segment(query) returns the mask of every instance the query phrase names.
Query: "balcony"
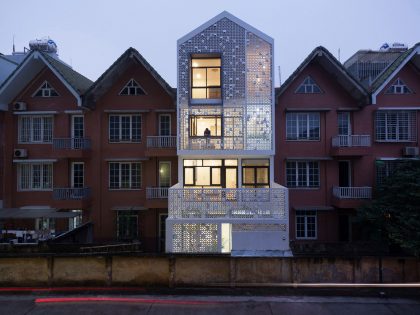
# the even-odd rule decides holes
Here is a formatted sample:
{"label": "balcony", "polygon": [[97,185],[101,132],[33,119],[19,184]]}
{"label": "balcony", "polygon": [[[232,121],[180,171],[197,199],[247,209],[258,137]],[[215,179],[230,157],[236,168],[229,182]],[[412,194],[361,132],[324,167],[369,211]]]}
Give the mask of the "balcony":
{"label": "balcony", "polygon": [[331,155],[336,156],[362,156],[367,154],[368,152],[367,148],[371,147],[371,139],[370,135],[339,135],[332,138],[332,142]]}
{"label": "balcony", "polygon": [[148,208],[167,208],[168,206],[168,193],[169,187],[146,187],[146,199],[145,206]]}
{"label": "balcony", "polygon": [[177,184],[169,189],[169,217],[173,219],[222,219],[222,221],[232,221],[229,219],[287,219],[287,189],[273,182],[271,188],[239,188],[235,189],[221,188],[187,188]]}
{"label": "balcony", "polygon": [[146,199],[167,199],[168,197],[168,187],[147,187],[146,190]]}
{"label": "balcony", "polygon": [[146,156],[172,156],[176,155],[176,143],[177,137],[175,136],[148,136],[147,139],[147,145]]}
{"label": "balcony", "polygon": [[63,158],[81,158],[86,157],[91,148],[91,140],[86,138],[53,138],[53,148],[55,156]]}
{"label": "balcony", "polygon": [[88,187],[81,188],[53,188],[53,194],[54,206],[58,208],[74,209],[87,207],[91,198],[91,189]]}
{"label": "balcony", "polygon": [[363,203],[363,199],[371,199],[372,195],[372,187],[343,187],[333,186],[333,205],[340,208],[357,208]]}

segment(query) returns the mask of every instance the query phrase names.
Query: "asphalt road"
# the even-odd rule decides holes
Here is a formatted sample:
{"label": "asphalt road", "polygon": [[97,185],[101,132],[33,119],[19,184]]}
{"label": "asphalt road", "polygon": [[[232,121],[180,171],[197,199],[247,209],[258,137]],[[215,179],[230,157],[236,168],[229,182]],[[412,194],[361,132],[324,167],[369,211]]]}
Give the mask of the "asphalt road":
{"label": "asphalt road", "polygon": [[420,314],[420,300],[399,298],[343,297],[281,296],[213,296],[195,295],[191,296],[151,295],[116,295],[112,294],[100,295],[71,294],[57,295],[21,294],[17,295],[0,295],[0,315],[44,315],[105,314],[115,315],[132,314],[163,314],[167,315],[188,314],[215,314],[219,315],[230,314],[283,314],[290,315],[301,314],[310,315],[327,314],[332,315],[336,314],[343,315],[351,314],[364,315],[415,315]]}

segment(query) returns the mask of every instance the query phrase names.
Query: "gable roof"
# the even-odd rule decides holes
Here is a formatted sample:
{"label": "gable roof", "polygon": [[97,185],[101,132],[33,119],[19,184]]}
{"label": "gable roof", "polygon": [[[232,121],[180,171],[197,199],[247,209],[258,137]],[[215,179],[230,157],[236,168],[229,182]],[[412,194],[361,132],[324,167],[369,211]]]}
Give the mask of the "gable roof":
{"label": "gable roof", "polygon": [[7,106],[20,91],[45,67],[48,67],[69,90],[75,97],[79,106],[82,106],[82,101],[81,96],[92,83],[93,82],[80,74],[64,63],[40,51],[34,50],[29,53],[21,63],[0,86],[0,109],[7,110]]}
{"label": "gable roof", "polygon": [[344,67],[326,48],[320,46],[315,48],[289,77],[276,91],[276,98],[278,98],[302,72],[309,64],[316,61],[328,72],[336,77],[337,82],[358,101],[360,105],[365,105],[369,103],[369,95],[365,88],[356,80],[352,77]]}
{"label": "gable roof", "polygon": [[371,85],[372,97],[372,103],[376,105],[376,97],[383,88],[390,82],[397,72],[398,72],[411,60],[418,55],[416,62],[416,66],[420,69],[420,43],[416,43],[413,47],[409,49],[405,52],[400,55]]}
{"label": "gable roof", "polygon": [[145,68],[171,97],[175,100],[176,92],[159,74],[146,60],[136,49],[130,47],[94,82],[86,92],[83,99],[83,104],[87,107],[94,108],[96,100],[105,93],[112,84],[117,80],[119,75],[126,69],[130,60],[136,60]]}
{"label": "gable roof", "polygon": [[179,39],[178,38],[177,44],[179,45],[183,43],[198,34],[202,32],[206,29],[224,18],[226,18],[263,39],[268,42],[272,44],[274,43],[273,38],[269,36],[250,25],[228,12],[224,11],[219,14],[203,24],[193,30]]}

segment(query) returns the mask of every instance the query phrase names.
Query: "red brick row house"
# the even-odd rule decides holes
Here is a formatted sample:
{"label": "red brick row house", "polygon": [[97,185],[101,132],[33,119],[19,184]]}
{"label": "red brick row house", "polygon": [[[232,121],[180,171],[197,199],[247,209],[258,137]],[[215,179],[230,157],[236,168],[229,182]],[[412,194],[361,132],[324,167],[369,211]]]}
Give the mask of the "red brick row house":
{"label": "red brick row house", "polygon": [[420,71],[420,44],[408,50],[388,51],[359,51],[343,65],[323,47],[316,48],[276,92],[276,180],[289,188],[290,204],[290,239],[299,242],[333,242],[359,240],[358,230],[351,226],[357,208],[371,199],[373,189],[382,182],[383,178],[391,173],[398,161],[419,157]]}
{"label": "red brick row house", "polygon": [[167,188],[174,183],[177,176],[177,163],[175,147],[175,116],[174,91],[135,49],[130,48],[94,83],[89,80],[58,59],[40,51],[32,51],[0,87],[1,119],[2,134],[4,138],[3,179],[3,208],[0,212],[3,231],[20,230],[37,231],[35,237],[50,232],[56,235],[88,222],[93,223],[93,238],[94,242],[140,241],[144,250],[151,251],[163,250],[163,245],[159,242],[164,239],[164,221],[167,211]]}

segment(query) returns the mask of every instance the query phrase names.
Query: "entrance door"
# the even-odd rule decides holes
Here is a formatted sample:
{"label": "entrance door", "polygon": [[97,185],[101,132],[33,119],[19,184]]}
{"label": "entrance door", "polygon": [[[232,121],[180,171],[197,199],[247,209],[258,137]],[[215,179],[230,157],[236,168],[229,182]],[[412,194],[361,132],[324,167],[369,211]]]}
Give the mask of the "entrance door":
{"label": "entrance door", "polygon": [[339,161],[339,186],[342,187],[350,187],[351,185],[351,166],[350,161]]}
{"label": "entrance door", "polygon": [[340,137],[340,145],[343,146],[351,146],[351,136],[350,138],[351,132],[350,112],[339,112],[338,115],[338,134]]}
{"label": "entrance door", "polygon": [[82,162],[74,162],[72,163],[71,172],[72,172],[71,177],[72,183],[71,181],[72,188],[83,188],[84,186],[84,163]]}
{"label": "entrance door", "polygon": [[159,240],[158,247],[159,252],[163,252],[165,251],[165,247],[166,241],[165,243],[166,235],[166,220],[168,216],[168,214],[159,214]]}
{"label": "entrance door", "polygon": [[72,144],[72,148],[75,149],[82,149],[83,144],[84,132],[84,116],[78,115],[73,115],[72,118],[72,128],[71,132]]}

